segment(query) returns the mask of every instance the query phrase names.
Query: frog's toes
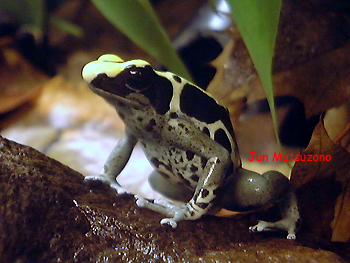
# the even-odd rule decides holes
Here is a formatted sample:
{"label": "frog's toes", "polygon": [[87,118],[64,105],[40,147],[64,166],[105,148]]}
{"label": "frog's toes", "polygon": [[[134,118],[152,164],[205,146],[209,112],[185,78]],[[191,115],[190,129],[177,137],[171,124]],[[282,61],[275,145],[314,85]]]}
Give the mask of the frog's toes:
{"label": "frog's toes", "polygon": [[293,233],[288,233],[287,238],[288,239],[295,240],[296,239],[296,235],[293,230]]}
{"label": "frog's toes", "polygon": [[143,198],[139,196],[136,195],[134,196],[136,200],[136,205],[140,207],[146,207],[146,203],[149,202]]}
{"label": "frog's toes", "polygon": [[281,230],[286,231],[288,232],[287,239],[296,239],[295,228],[295,224],[293,225],[289,224],[289,221],[285,220],[279,220],[281,221],[273,222],[259,221],[256,225],[249,227],[249,231],[250,230],[254,232],[259,232],[270,231],[278,229]]}
{"label": "frog's toes", "polygon": [[92,176],[87,176],[83,179],[88,182],[92,182],[97,181],[108,185],[112,188],[116,190],[117,194],[119,195],[123,194],[128,193],[119,183],[114,180],[112,180],[108,177],[102,174],[98,175]]}
{"label": "frog's toes", "polygon": [[135,195],[136,203],[139,207],[147,208],[156,212],[163,213],[161,214],[169,215],[169,208],[166,207],[162,205],[158,204],[155,203],[147,200],[139,196]]}
{"label": "frog's toes", "polygon": [[163,198],[158,198],[154,200],[154,204],[161,205],[159,206],[165,207],[171,209],[177,206],[173,204],[172,204]]}
{"label": "frog's toes", "polygon": [[163,199],[157,199],[152,202],[138,196],[135,196],[136,200],[136,204],[140,207],[148,208],[149,209],[167,216],[170,218],[166,218],[162,219],[160,223],[163,225],[169,225],[173,228],[177,228],[177,223],[185,218],[186,210],[187,212],[186,208],[187,207],[174,205],[170,203]]}
{"label": "frog's toes", "polygon": [[103,175],[94,175],[92,176],[87,176],[83,179],[86,181],[91,182],[98,181],[102,183],[107,184],[109,185],[110,183],[110,179]]}
{"label": "frog's toes", "polygon": [[167,208],[167,214],[173,216],[170,218],[164,218],[160,221],[161,225],[169,225],[173,228],[176,228],[177,226],[177,222],[184,220],[186,216],[185,217],[186,213],[187,210],[183,207],[185,206],[177,206],[173,205],[173,207],[169,208]]}
{"label": "frog's toes", "polygon": [[250,230],[253,232],[257,232],[270,231],[271,229],[270,227],[269,229],[269,224],[271,224],[271,223],[263,221],[259,221],[258,224],[257,224],[253,226],[249,227],[249,231]]}
{"label": "frog's toes", "polygon": [[173,228],[177,228],[177,223],[174,219],[170,218],[165,218],[161,220],[160,223],[162,225],[168,225],[172,227]]}
{"label": "frog's toes", "polygon": [[127,194],[129,194],[129,192],[124,188],[116,182],[113,182],[109,185],[114,189],[115,189],[118,195]]}

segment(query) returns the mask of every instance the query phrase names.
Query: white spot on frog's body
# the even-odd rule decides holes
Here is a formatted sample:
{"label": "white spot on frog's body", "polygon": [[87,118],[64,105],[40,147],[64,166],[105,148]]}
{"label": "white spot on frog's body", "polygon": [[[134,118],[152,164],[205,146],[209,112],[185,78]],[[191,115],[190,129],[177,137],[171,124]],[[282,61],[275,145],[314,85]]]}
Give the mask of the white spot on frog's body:
{"label": "white spot on frog's body", "polygon": [[173,91],[172,98],[170,102],[170,110],[173,112],[180,112],[179,106],[180,104],[180,95],[183,85],[175,80],[172,76],[173,76],[173,74],[169,72],[156,72],[161,76],[170,80],[170,81],[173,87]]}

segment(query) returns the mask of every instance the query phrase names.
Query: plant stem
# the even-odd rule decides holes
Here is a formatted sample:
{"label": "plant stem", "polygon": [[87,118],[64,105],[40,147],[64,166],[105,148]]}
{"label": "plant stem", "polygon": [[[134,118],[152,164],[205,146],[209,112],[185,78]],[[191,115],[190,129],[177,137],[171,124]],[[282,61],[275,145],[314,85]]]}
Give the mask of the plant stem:
{"label": "plant stem", "polygon": [[350,124],[349,122],[346,126],[333,141],[336,144],[340,143],[340,142],[347,133],[349,132],[350,128]]}

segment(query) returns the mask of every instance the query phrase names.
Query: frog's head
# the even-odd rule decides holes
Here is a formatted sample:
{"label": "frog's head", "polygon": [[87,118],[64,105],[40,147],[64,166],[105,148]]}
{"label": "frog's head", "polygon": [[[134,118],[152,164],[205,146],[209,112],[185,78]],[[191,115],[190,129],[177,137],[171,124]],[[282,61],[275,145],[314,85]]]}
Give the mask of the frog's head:
{"label": "frog's head", "polygon": [[173,94],[173,85],[170,76],[180,79],[171,73],[159,72],[154,70],[147,61],[139,60],[133,60],[125,62],[116,55],[103,55],[98,60],[88,63],[84,68],[82,73],[84,80],[88,82],[91,90],[103,98],[114,106],[122,105],[134,107],[141,109],[148,108],[152,108],[159,114],[165,114],[170,108],[170,104]]}
{"label": "frog's head", "polygon": [[96,60],[89,63],[84,67],[82,73],[84,80],[88,82],[90,89],[108,101],[121,100],[132,103],[141,102],[143,96],[142,94],[154,84],[155,80],[158,76],[148,62],[141,60],[133,60],[125,62],[122,59],[115,55],[103,55]]}

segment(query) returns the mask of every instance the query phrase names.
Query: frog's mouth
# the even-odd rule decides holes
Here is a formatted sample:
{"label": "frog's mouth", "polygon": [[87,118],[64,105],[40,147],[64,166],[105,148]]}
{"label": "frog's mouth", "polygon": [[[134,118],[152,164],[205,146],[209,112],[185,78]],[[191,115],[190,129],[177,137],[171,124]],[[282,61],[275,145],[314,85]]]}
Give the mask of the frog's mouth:
{"label": "frog's mouth", "polygon": [[115,105],[116,101],[121,102],[122,102],[126,105],[131,105],[135,107],[138,107],[143,105],[145,103],[141,103],[133,98],[125,97],[119,95],[113,94],[110,93],[102,89],[100,89],[93,87],[90,83],[89,87],[94,93],[105,99],[108,103],[112,104],[112,106]]}
{"label": "frog's mouth", "polygon": [[101,73],[96,76],[89,84],[90,89],[95,92],[96,91],[103,91],[108,94],[112,94],[121,97],[125,98],[128,95],[135,92],[127,88],[127,86],[122,79],[121,79],[118,74],[116,77],[108,77],[106,73]]}

